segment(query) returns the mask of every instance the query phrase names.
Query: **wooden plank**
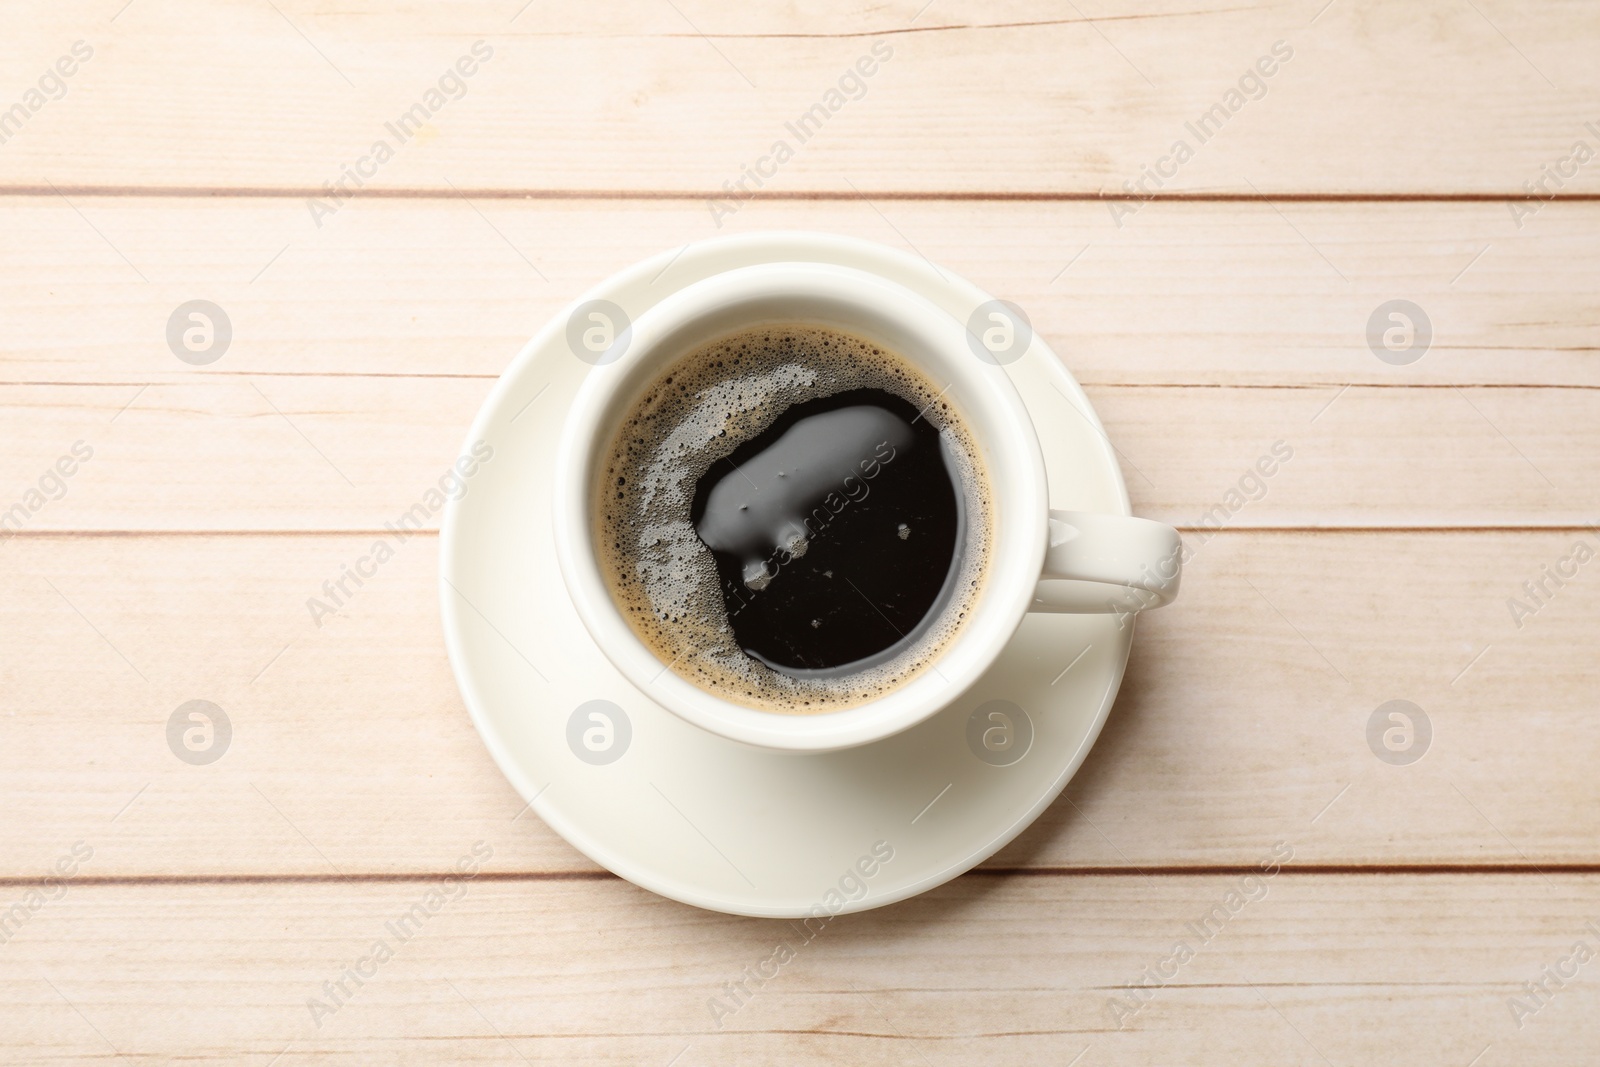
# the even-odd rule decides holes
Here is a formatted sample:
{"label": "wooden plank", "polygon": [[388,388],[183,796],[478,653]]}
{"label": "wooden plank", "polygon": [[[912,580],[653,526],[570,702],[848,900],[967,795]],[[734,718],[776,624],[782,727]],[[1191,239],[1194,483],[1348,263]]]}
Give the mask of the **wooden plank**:
{"label": "wooden plank", "polygon": [[[807,940],[789,922],[727,918],[672,904],[618,881],[359,884],[76,886],[41,909],[4,948],[8,965],[0,977],[0,1056],[18,1065],[128,1058],[298,1064],[397,1062],[617,1064],[954,1063],[1102,1063],[1206,1062],[1377,1065],[1397,1062],[1528,1064],[1593,1061],[1600,1048],[1593,1022],[1600,995],[1574,944],[1595,952],[1596,877],[1317,877],[1285,870],[1272,877],[1167,877],[968,878],[888,909],[830,920]],[[1113,1012],[1148,968],[1158,974],[1181,941],[1192,954],[1154,980],[1139,1011]],[[1518,1027],[1509,1005],[1533,981],[1546,981],[1550,997]],[[389,928],[433,891],[435,909],[400,938]],[[711,1002],[733,1003],[726,984],[741,980],[752,993],[737,1010],[713,1015]],[[772,977],[757,984],[744,974],[764,966]],[[1566,969],[1559,989],[1542,968]],[[343,979],[348,998],[323,987]],[[342,972],[362,966],[360,984]],[[1195,934],[1210,913],[1210,935]]]}
{"label": "wooden plank", "polygon": [[[637,260],[722,234],[795,229],[842,233],[918,253],[1025,309],[1038,331],[1086,384],[1307,384],[1600,385],[1593,325],[1600,317],[1600,204],[1548,205],[1517,229],[1503,204],[1152,204],[1117,228],[1103,205],[1071,203],[835,203],[754,202],[717,229],[694,203],[645,201],[357,201],[318,229],[294,199],[0,198],[0,292],[8,326],[0,335],[5,381],[180,382],[233,374],[497,375],[530,335],[581,293]],[[220,361],[201,368],[182,363],[166,347],[166,324],[178,305],[196,298],[217,302],[230,317],[234,339]],[[1419,303],[1433,326],[1431,349],[1408,367],[1382,363],[1368,346],[1367,323],[1379,305],[1399,297]]]}
{"label": "wooden plank", "polygon": [[[149,385],[0,385],[0,437],[9,473],[0,510],[4,530],[379,530],[408,511],[448,468],[492,383],[484,379],[228,375],[173,380]],[[1520,388],[1179,388],[1090,386],[1089,393],[1117,450],[1136,512],[1182,526],[1283,527],[1586,526],[1600,519],[1584,489],[1600,478],[1600,390]],[[54,479],[49,470],[75,446],[93,454],[68,480]]]}
{"label": "wooden plank", "polygon": [[[1067,9],[1038,0],[862,8],[838,1],[807,12],[634,2],[557,10],[482,0],[445,7],[310,3],[181,5],[38,3],[16,16],[0,57],[10,72],[3,103],[32,105],[26,94],[78,40],[94,52],[66,81],[49,83],[3,146],[0,181],[13,186],[71,185],[290,188],[318,193],[385,139],[393,154],[365,179],[372,187],[676,191],[704,198],[758,165],[771,172],[763,187],[779,193],[882,191],[1094,194],[1144,180],[1146,189],[1287,193],[1484,193],[1517,195],[1582,137],[1594,145],[1600,75],[1590,60],[1600,40],[1600,19],[1584,0],[1552,0],[1537,5],[1347,2],[1319,13],[1317,5],[1288,1],[1210,10],[1182,0],[1146,0],[1128,10],[1095,3]],[[481,40],[491,54],[469,78],[439,82]],[[881,62],[869,78],[839,81],[873,51]],[[421,133],[387,127],[420,103]],[[1181,139],[1193,154],[1175,170],[1168,156]],[[793,152],[779,164],[762,163],[780,140]],[[1593,173],[1560,190],[1595,192]],[[1171,174],[1159,189],[1144,174],[1157,166]],[[819,104],[812,127],[789,129]],[[1215,107],[1214,126],[1189,128]]]}
{"label": "wooden plank", "polygon": [[[1324,865],[1597,864],[1600,785],[1593,773],[1592,653],[1599,623],[1593,561],[1540,605],[1522,589],[1594,533],[1225,533],[1194,545],[1181,600],[1144,620],[1126,681],[1105,733],[1066,795],[990,866],[1151,868],[1250,864],[1277,839],[1293,840],[1301,863]],[[473,731],[446,663],[436,603],[436,538],[413,536],[335,616],[315,623],[305,602],[372,545],[373,535],[269,535],[20,537],[0,545],[0,703],[9,715],[0,758],[0,875],[35,875],[76,839],[94,845],[93,875],[410,873],[447,870],[465,841],[492,839],[503,871],[594,870],[521,805]],[[217,763],[192,767],[167,750],[166,722],[182,702],[212,700],[232,721],[232,745]],[[1396,698],[1417,703],[1431,722],[1431,748],[1412,766],[1386,764],[1368,747],[1368,724],[1378,706]],[[1514,596],[1538,608],[1517,621],[1506,604]]]}

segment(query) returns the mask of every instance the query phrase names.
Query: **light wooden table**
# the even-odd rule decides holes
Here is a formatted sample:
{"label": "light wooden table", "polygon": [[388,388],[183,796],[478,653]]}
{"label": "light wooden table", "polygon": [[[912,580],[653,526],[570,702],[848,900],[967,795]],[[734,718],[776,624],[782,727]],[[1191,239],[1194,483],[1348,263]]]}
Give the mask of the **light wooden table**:
{"label": "light wooden table", "polygon": [[[422,5],[316,0],[38,0],[7,7],[1,56],[0,149],[0,513],[13,515],[0,546],[0,1061],[91,1062],[785,1064],[1555,1064],[1600,1058],[1600,739],[1595,690],[1600,564],[1572,558],[1600,548],[1600,160],[1600,93],[1600,13],[1590,0],[1293,0],[1210,9],[1184,0],[819,5],[807,14],[700,0]],[[836,922],[719,1028],[707,1003],[770,954],[786,925],[705,913],[654,897],[594,867],[521,807],[473,731],[448,671],[435,602],[436,534],[418,535],[320,626],[306,605],[434,482],[508,358],[564,301],[640,257],[714,235],[772,228],[832,230],[911,249],[1020,304],[1088,389],[1120,451],[1137,512],[1178,524],[1198,547],[1179,603],[1147,619],[1108,729],[1061,802],[984,868],[916,900]],[[481,841],[480,877],[336,1001],[327,989]],[[180,363],[165,339],[169,315],[196,298],[224,308],[233,339],[209,366]],[[168,749],[168,717],[197,698],[223,708],[233,733],[221,759],[191,766]],[[1432,324],[1424,358],[1396,366],[1368,347],[1368,319],[1387,300],[1412,300]],[[1424,758],[1395,766],[1367,740],[1375,709],[1411,700],[1432,724]],[[1280,441],[1293,457],[1258,487],[1247,472]],[[335,203],[324,188],[360,164],[364,195]],[[768,175],[753,199],[723,192],[758,164]],[[1276,848],[1293,854],[1274,877],[1251,877]]]}

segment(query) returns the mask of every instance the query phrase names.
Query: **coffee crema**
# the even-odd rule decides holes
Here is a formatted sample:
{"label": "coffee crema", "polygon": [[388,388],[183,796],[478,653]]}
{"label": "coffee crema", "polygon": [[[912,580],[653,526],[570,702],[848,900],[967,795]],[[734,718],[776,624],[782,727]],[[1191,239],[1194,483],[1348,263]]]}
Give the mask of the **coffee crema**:
{"label": "coffee crema", "polygon": [[927,670],[964,622],[981,587],[991,538],[986,479],[971,435],[937,385],[904,357],[852,335],[814,325],[753,327],[705,346],[671,364],[635,398],[601,465],[594,490],[597,554],[618,607],[634,631],[671,671],[713,694],[755,709],[796,715],[842,710],[881,697]]}

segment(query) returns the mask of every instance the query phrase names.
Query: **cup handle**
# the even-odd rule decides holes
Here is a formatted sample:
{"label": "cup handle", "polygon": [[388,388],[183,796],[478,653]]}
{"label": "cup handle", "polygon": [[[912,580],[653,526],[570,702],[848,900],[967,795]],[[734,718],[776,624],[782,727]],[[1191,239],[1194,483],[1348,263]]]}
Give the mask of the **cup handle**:
{"label": "cup handle", "polygon": [[1177,531],[1167,524],[1136,517],[1095,513],[1053,510],[1049,512],[1049,541],[1041,577],[1029,611],[1052,613],[1129,613],[1170,604],[1178,591],[1181,575],[1182,541]]}

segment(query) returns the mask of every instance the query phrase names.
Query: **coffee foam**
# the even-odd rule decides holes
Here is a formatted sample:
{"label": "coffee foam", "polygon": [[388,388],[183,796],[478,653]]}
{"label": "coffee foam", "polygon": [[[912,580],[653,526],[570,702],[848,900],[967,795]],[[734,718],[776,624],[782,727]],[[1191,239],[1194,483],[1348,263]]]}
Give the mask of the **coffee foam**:
{"label": "coffee foam", "polygon": [[[718,697],[761,710],[801,715],[840,710],[883,696],[924,672],[962,626],[979,591],[991,538],[986,481],[973,442],[939,387],[902,357],[862,339],[825,328],[794,325],[748,329],[691,352],[668,367],[629,406],[630,415],[610,445],[595,485],[596,546],[615,601],[637,636],[675,673]],[[964,542],[953,594],[918,640],[889,661],[845,676],[797,677],[776,672],[740,649],[729,623],[715,561],[689,521],[696,485],[714,463],[762,432],[792,405],[862,387],[881,389],[908,400],[935,426],[958,479],[965,518]]]}

